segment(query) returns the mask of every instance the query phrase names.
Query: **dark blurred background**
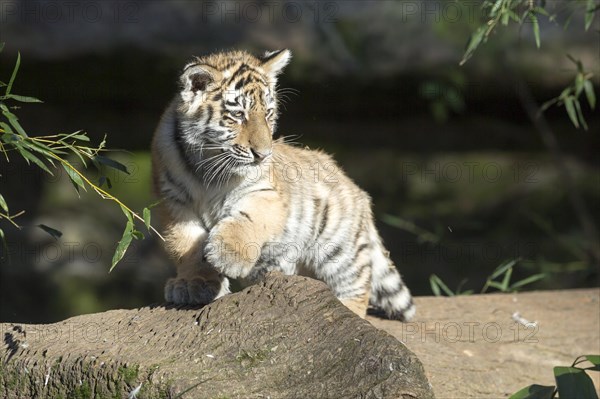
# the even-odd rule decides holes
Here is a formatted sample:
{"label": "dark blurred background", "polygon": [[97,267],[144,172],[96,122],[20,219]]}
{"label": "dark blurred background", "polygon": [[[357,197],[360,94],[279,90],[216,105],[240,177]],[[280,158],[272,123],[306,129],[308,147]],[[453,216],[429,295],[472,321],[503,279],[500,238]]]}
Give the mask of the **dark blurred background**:
{"label": "dark blurred background", "polygon": [[[113,173],[113,193],[136,211],[154,202],[150,185],[149,144],[162,110],[175,93],[178,74],[190,57],[225,49],[245,49],[259,54],[268,49],[290,48],[294,56],[279,84],[298,91],[288,95],[277,134],[300,136],[295,141],[331,152],[351,177],[373,197],[378,226],[392,256],[415,295],[432,295],[428,277],[435,273],[453,289],[463,282],[465,288],[480,289],[489,274],[505,260],[520,259],[513,275],[515,281],[538,272],[548,275],[526,289],[555,289],[598,286],[598,263],[589,250],[599,245],[584,227],[570,199],[574,192],[584,203],[594,231],[600,217],[599,112],[582,107],[590,130],[575,129],[563,108],[551,108],[545,113],[573,179],[568,183],[559,172],[560,159],[550,152],[523,109],[515,82],[524,80],[539,104],[558,95],[573,80],[576,70],[565,54],[579,58],[590,72],[597,93],[600,73],[598,15],[587,33],[576,1],[547,1],[562,24],[572,14],[568,29],[540,18],[541,48],[536,48],[531,26],[501,28],[463,66],[459,66],[470,33],[481,23],[480,1],[227,1],[0,1],[0,41],[7,44],[0,56],[0,80],[8,81],[19,50],[23,60],[12,92],[42,99],[44,104],[27,104],[15,111],[30,136],[85,130],[97,144],[106,135],[109,148],[124,149],[110,155],[129,167],[131,175]],[[0,321],[49,322],[79,314],[161,302],[163,281],[174,273],[155,236],[134,242],[122,262],[109,274],[110,261],[126,220],[118,206],[89,192],[78,196],[63,172],[51,177],[12,157],[10,162],[0,158],[0,190],[13,210],[27,211],[18,220],[21,231],[0,219],[8,243],[0,261]],[[64,232],[58,240],[36,227],[42,223]]]}

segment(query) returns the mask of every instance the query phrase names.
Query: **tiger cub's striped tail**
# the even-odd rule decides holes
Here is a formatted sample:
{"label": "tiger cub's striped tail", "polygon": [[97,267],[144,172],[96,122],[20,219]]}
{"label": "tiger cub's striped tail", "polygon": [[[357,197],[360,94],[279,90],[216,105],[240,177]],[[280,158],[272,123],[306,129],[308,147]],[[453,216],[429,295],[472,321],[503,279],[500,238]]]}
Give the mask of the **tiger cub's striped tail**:
{"label": "tiger cub's striped tail", "polygon": [[379,236],[376,231],[372,231],[372,244],[374,248],[373,255],[373,263],[371,279],[371,286],[370,305],[380,309],[384,312],[388,318],[403,321],[408,321],[414,316],[416,309],[410,291],[404,283],[397,269],[389,257],[389,252],[385,250]]}

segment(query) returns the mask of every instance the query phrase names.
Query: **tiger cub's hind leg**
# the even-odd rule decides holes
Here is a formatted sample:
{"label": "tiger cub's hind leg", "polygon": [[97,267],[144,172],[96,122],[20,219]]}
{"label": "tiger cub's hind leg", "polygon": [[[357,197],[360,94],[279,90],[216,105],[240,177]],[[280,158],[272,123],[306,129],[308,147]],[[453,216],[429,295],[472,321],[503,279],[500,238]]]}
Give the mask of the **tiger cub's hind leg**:
{"label": "tiger cub's hind leg", "polygon": [[349,309],[362,318],[366,317],[369,304],[371,288],[370,279],[371,281],[371,268],[369,263],[355,264],[349,265],[348,269],[341,273],[341,275],[332,282],[327,282],[332,289],[337,298]]}
{"label": "tiger cub's hind leg", "polygon": [[369,292],[367,291],[362,295],[358,297],[349,299],[341,299],[340,301],[350,310],[362,318],[366,318],[369,301]]}

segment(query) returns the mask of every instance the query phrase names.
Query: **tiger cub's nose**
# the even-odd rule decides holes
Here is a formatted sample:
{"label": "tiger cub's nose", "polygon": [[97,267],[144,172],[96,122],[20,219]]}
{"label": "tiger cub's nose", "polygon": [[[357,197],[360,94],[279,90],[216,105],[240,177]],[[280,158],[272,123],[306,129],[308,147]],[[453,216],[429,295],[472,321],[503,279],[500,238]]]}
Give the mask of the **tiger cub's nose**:
{"label": "tiger cub's nose", "polygon": [[272,150],[271,149],[261,150],[256,150],[252,148],[251,147],[251,151],[253,155],[256,162],[261,162],[272,154]]}

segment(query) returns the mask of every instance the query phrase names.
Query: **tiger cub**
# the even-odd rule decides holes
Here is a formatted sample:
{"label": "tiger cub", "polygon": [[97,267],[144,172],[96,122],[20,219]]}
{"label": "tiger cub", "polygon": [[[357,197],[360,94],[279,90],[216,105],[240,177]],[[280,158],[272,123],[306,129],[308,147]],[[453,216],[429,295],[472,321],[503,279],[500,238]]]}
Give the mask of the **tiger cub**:
{"label": "tiger cub", "polygon": [[167,226],[165,233],[166,247],[177,266],[177,277],[166,281],[165,300],[177,304],[206,304],[230,292],[228,277],[254,282],[273,269],[284,273],[309,275],[325,282],[341,302],[361,317],[365,316],[369,304],[384,311],[390,319],[409,320],[415,311],[410,293],[390,259],[375,228],[369,196],[359,188],[340,170],[329,156],[321,152],[295,147],[273,138],[278,116],[276,79],[292,57],[289,50],[267,52],[260,58],[241,51],[224,52],[196,59],[185,67],[180,78],[181,90],[164,113],[155,134],[152,147],[154,190],[163,199],[161,213]]}

